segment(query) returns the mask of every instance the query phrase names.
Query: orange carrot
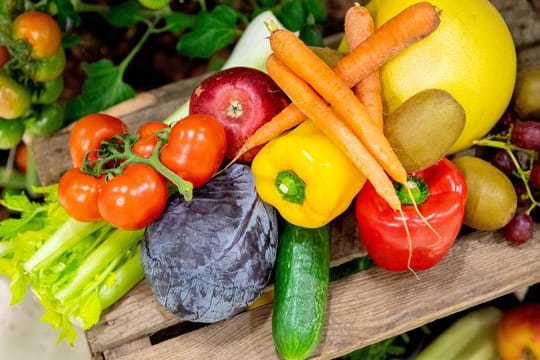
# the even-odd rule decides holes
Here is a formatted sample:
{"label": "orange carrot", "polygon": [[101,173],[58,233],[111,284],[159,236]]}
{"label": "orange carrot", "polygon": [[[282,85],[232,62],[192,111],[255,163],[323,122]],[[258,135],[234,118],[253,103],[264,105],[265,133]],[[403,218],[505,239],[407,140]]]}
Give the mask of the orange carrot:
{"label": "orange carrot", "polygon": [[277,137],[285,131],[290,129],[298,125],[307,118],[305,116],[294,104],[290,104],[270,120],[257,129],[254,133],[250,135],[237,152],[234,157],[229,163],[233,163],[250,150],[260,145],[264,144],[272,139]]}
{"label": "orange carrot", "polygon": [[266,64],[267,72],[303,113],[331,140],[344,152],[373,185],[379,195],[385,199],[392,208],[396,210],[401,209],[401,204],[394,189],[392,182],[383,169],[362,143],[325,101],[302,79],[295,74],[273,54],[268,59]]}
{"label": "orange carrot", "polygon": [[424,38],[434,31],[440,23],[440,18],[438,9],[426,2],[420,2],[412,5],[396,15],[383,24],[368,38],[339,61],[334,68],[337,75],[348,85],[352,87],[374,71],[378,69],[386,62],[409,46]]}
{"label": "orange carrot", "polygon": [[[433,15],[434,8],[430,5],[424,15],[419,13],[414,17],[409,17],[413,9],[406,9],[376,30],[363,44],[352,51],[341,59],[338,63],[339,67],[333,69],[342,77],[350,88],[375,71],[392,57],[398,54],[409,46],[425,37],[437,27],[440,20],[436,11]],[[255,146],[266,143],[285,131],[301,123],[306,118],[298,111],[290,109],[296,106],[291,104],[281,112],[286,112],[290,118],[283,122],[282,114],[269,121],[273,124],[276,119],[276,124],[274,128],[266,129],[257,130],[252,136],[256,138],[252,145],[248,144],[241,149],[235,157],[235,160]],[[428,21],[422,22],[427,24],[412,26],[420,22],[416,17],[429,16]],[[422,3],[415,5],[419,8],[424,8],[426,3]],[[395,43],[400,39],[407,39],[407,35],[409,40],[405,40],[397,45]],[[376,61],[370,49],[377,53]],[[414,33],[409,27],[417,29],[418,33]],[[392,31],[403,32],[393,36]],[[297,56],[293,53],[288,56]],[[390,37],[392,41],[385,40]]]}
{"label": "orange carrot", "polygon": [[[357,47],[370,36],[373,34],[375,26],[371,14],[367,8],[356,3],[347,10],[344,19],[344,29],[346,40],[351,50]],[[383,105],[381,93],[381,88],[379,72],[380,71],[376,70],[366,77],[353,87],[354,92],[361,102],[365,106],[368,113],[378,127],[383,129]]]}
{"label": "orange carrot", "polygon": [[274,55],[280,60],[293,72],[311,86],[320,96],[326,100],[358,137],[363,144],[381,165],[386,172],[396,181],[402,184],[406,183],[407,173],[394,152],[388,140],[384,135],[382,130],[376,126],[364,107],[347,84],[336,75],[333,70],[293,33],[289,30],[279,29],[271,33],[270,42]]}

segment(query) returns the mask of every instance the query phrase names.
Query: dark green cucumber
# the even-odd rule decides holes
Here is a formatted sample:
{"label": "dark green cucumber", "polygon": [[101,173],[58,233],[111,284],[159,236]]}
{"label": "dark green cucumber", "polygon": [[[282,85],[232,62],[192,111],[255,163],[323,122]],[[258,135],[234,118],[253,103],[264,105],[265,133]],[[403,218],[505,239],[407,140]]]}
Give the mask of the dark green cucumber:
{"label": "dark green cucumber", "polygon": [[279,236],[277,261],[275,275],[272,332],[275,347],[279,354],[286,360],[304,359],[314,352],[320,342],[326,320],[326,313],[329,276],[330,246],[330,229],[328,225],[317,229],[309,229],[295,226],[286,222]]}

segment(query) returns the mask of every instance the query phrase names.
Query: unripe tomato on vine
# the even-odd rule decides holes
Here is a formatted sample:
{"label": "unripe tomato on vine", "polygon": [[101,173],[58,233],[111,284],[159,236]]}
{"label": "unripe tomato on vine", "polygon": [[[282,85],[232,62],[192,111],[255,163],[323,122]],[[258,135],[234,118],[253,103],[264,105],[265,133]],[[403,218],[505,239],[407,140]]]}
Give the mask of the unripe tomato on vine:
{"label": "unripe tomato on vine", "polygon": [[149,9],[156,10],[161,9],[165,7],[169,4],[170,0],[139,0],[139,3],[145,7]]}

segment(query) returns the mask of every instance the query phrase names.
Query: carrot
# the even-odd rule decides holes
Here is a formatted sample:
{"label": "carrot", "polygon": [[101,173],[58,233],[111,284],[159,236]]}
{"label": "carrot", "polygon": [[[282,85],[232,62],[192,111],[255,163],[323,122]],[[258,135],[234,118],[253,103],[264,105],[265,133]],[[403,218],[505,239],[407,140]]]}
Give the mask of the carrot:
{"label": "carrot", "polygon": [[[350,48],[353,49],[357,47],[370,36],[373,34],[375,26],[371,14],[367,8],[356,3],[346,11],[344,22],[344,28],[345,36]],[[381,88],[379,70],[375,71],[356,84],[353,89],[360,102],[365,106],[368,113],[379,128],[383,129],[383,105],[381,93]]]}
{"label": "carrot", "polygon": [[385,199],[392,208],[396,210],[401,209],[401,204],[394,189],[392,181],[363,144],[334,111],[306,82],[295,74],[273,54],[267,59],[266,68],[268,73],[299,109],[331,140],[344,152],[373,185],[379,195]]}
{"label": "carrot", "polygon": [[292,32],[284,29],[277,29],[270,35],[270,44],[274,54],[294,73],[312,86],[314,90],[324,98],[359,138],[362,143],[381,165],[386,172],[396,181],[402,184],[406,183],[407,173],[394,152],[388,140],[384,135],[382,130],[376,126],[364,107],[346,83],[341,80],[325,62],[321,59]]}
{"label": "carrot", "polygon": [[230,162],[233,163],[237,160],[244,154],[257,146],[262,145],[274,138],[278,137],[280,135],[285,131],[290,129],[298,125],[307,118],[305,116],[294,104],[289,104],[269,121],[261,126],[252,134],[248,138],[242,145]]}
{"label": "carrot", "polygon": [[440,23],[440,18],[438,9],[426,2],[420,2],[412,5],[396,15],[383,24],[368,38],[339,61],[334,68],[335,73],[347,84],[351,87],[370,74],[381,67],[387,61],[404,50],[406,48],[424,38],[434,31]]}
{"label": "carrot", "polygon": [[[430,19],[425,23],[429,24],[413,26],[417,22],[417,18],[425,15],[418,14],[412,18],[408,17],[413,10],[405,9],[403,13],[397,15],[375,31],[367,40],[363,42],[362,47],[358,47],[345,56],[338,62],[337,73],[345,78],[345,82],[351,87],[357,84],[361,80],[375,71],[392,57],[398,54],[406,48],[435,30],[439,23],[438,12],[432,14],[435,8],[431,7],[432,12],[427,9],[426,14]],[[266,143],[285,131],[301,123],[306,117],[299,116],[300,112],[290,109],[296,105],[290,104],[283,111],[292,118],[283,122],[285,114],[280,114],[269,122],[276,125],[270,125],[265,129],[257,130],[252,136],[256,138],[252,145],[248,144],[241,149],[234,158],[237,159],[243,154],[255,146]],[[406,35],[412,32],[409,27],[418,29],[418,33],[410,36],[408,41],[402,41],[397,47],[395,43],[400,38],[407,39]],[[374,61],[370,48],[378,53],[377,61]],[[401,27],[405,29],[402,34],[393,35],[391,31],[402,31]],[[423,2],[416,6],[424,8]],[[290,56],[297,56],[293,52]],[[392,38],[390,42],[385,39]],[[369,46],[365,45],[369,42]]]}

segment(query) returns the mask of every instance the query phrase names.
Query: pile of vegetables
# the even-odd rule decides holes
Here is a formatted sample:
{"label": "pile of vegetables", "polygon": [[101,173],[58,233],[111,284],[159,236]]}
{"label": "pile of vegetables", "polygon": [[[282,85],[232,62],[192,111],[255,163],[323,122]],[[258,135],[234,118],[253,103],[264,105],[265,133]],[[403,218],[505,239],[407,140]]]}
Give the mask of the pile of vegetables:
{"label": "pile of vegetables", "polygon": [[[96,112],[77,119],[71,131],[69,144],[73,168],[61,176],[58,187],[48,188],[45,203],[32,203],[23,195],[6,197],[3,204],[21,217],[0,222],[0,272],[9,275],[16,300],[22,296],[22,289],[28,283],[48,311],[45,319],[63,330],[62,336],[72,340],[70,324],[77,323],[86,329],[97,322],[100,314],[145,275],[159,303],[185,320],[208,323],[226,319],[249,307],[273,279],[275,288],[272,328],[276,349],[285,359],[307,358],[315,351],[323,334],[326,314],[330,250],[330,224],[353,204],[361,242],[375,265],[390,271],[421,271],[435,266],[446,255],[464,225],[479,230],[507,230],[519,203],[512,184],[500,169],[477,157],[452,154],[452,149],[471,121],[464,106],[448,91],[434,87],[415,93],[389,114],[384,114],[380,72],[381,66],[438,32],[444,13],[431,3],[418,2],[406,7],[376,28],[370,10],[357,4],[350,7],[345,18],[343,52],[324,48],[319,39],[283,28],[274,18],[263,23],[269,47],[263,50],[264,70],[231,63],[202,82],[185,105],[163,122],[148,122],[132,134],[121,119]],[[520,151],[537,150],[538,136],[529,147],[523,135],[515,135],[523,141],[518,149],[489,136],[476,144]],[[482,194],[478,180],[488,175],[491,183],[488,194]],[[477,203],[486,204],[488,216],[478,213]],[[506,195],[504,201],[495,201],[490,196]],[[517,123],[511,132],[516,134],[520,127]],[[146,6],[162,6],[145,1]]]}

